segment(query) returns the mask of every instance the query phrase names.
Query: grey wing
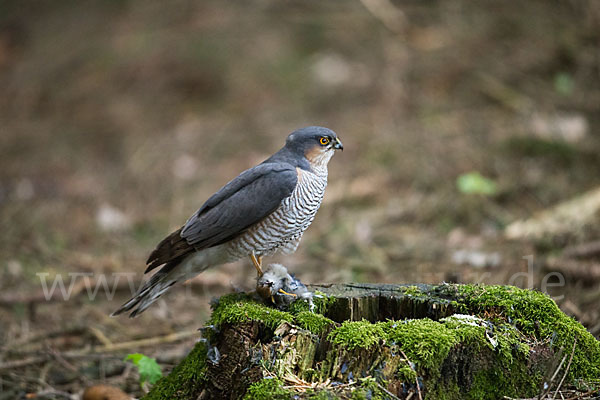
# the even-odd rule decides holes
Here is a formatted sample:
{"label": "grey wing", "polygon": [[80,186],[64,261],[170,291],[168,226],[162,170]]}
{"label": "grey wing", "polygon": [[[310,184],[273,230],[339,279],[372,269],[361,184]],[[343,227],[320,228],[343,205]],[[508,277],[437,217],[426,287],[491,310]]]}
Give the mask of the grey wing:
{"label": "grey wing", "polygon": [[289,197],[295,188],[298,180],[297,173],[293,166],[280,163],[268,163],[259,165],[246,171],[230,182],[210,198],[206,202],[186,223],[182,229],[180,234],[188,243],[198,249],[211,247],[233,239],[241,234],[251,226],[261,221],[279,207],[283,199]]}

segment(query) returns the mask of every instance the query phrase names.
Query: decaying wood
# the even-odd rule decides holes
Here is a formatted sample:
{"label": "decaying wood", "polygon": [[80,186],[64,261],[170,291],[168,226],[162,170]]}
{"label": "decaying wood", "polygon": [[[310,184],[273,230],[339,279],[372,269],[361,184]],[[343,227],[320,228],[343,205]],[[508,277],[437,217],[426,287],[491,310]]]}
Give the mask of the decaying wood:
{"label": "decaying wood", "polygon": [[[328,336],[333,328],[317,334],[287,322],[281,322],[276,329],[269,329],[261,321],[245,321],[237,323],[223,323],[210,342],[205,344],[209,354],[203,372],[204,380],[191,394],[185,381],[173,380],[159,382],[145,399],[156,399],[156,394],[164,388],[160,385],[174,385],[172,393],[186,393],[179,399],[237,399],[242,397],[250,385],[270,376],[281,380],[286,388],[293,388],[299,394],[312,390],[355,387],[359,378],[370,377],[384,378],[377,383],[385,382],[382,392],[390,394],[385,398],[430,398],[431,379],[453,382],[462,387],[470,387],[479,372],[488,370],[498,362],[498,355],[493,346],[483,346],[467,341],[452,347],[442,361],[437,378],[421,373],[416,378],[398,379],[397,371],[408,366],[415,373],[411,362],[403,352],[392,343],[380,343],[368,348],[349,348],[334,345]],[[399,285],[371,284],[346,284],[342,285],[311,285],[310,290],[317,290],[335,298],[324,315],[337,323],[366,320],[371,322],[428,318],[435,321],[460,313],[451,292],[440,290],[442,286],[418,285]],[[528,376],[539,376],[550,370],[556,373],[557,357],[548,342],[528,342],[531,359],[513,359]],[[564,379],[569,369],[570,361],[565,355],[567,367],[560,369]],[[195,361],[186,359],[181,364],[194,365]],[[554,382],[550,387],[557,391]]]}
{"label": "decaying wood", "polygon": [[[366,320],[372,322],[390,320],[399,320],[407,318],[430,318],[434,320],[453,315],[456,311],[448,298],[442,298],[433,291],[431,285],[419,284],[413,285],[373,284],[363,283],[361,284],[345,284],[311,285],[309,289],[321,291],[329,296],[334,296],[336,300],[326,313],[327,317],[337,322]],[[427,294],[427,297],[407,296],[404,290],[408,286],[414,287],[423,293]]]}

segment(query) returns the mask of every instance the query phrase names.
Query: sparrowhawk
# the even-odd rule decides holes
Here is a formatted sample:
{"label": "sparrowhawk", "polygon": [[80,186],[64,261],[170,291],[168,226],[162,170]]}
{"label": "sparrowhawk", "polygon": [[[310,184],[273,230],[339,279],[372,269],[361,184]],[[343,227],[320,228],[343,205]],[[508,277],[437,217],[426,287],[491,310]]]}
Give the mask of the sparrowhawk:
{"label": "sparrowhawk", "polygon": [[184,225],[162,240],[151,253],[147,261],[146,273],[162,266],[160,270],[147,281],[132,298],[112,314],[116,315],[133,310],[129,317],[134,317],[145,310],[174,284],[191,278],[210,267],[235,261],[244,257],[250,257],[260,276],[262,257],[272,255],[279,251],[288,254],[295,251],[304,232],[312,222],[321,204],[327,183],[328,163],[336,150],[343,150],[343,145],[332,130],[322,127],[311,126],[294,131],[287,137],[285,145],[262,163],[243,172],[210,197],[187,221]]}

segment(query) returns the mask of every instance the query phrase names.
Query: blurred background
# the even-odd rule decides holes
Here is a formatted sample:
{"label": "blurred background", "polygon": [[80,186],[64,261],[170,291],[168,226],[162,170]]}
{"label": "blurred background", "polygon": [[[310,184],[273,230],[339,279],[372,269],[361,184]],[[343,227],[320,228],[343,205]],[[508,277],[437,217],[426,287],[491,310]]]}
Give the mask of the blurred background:
{"label": "blurred background", "polygon": [[[324,125],[338,132],[346,150],[332,158],[326,200],[295,255],[279,259],[305,283],[342,282],[436,283],[447,282],[510,284],[548,291],[566,313],[580,320],[597,338],[600,333],[600,245],[597,226],[600,213],[600,8],[596,1],[532,0],[521,3],[417,0],[287,1],[55,1],[3,0],[0,6],[0,383],[6,392],[21,395],[51,390],[74,393],[93,383],[110,382],[138,394],[140,389],[122,360],[125,354],[138,351],[156,357],[166,371],[189,351],[210,311],[210,298],[254,286],[254,270],[247,260],[214,269],[171,291],[137,320],[107,317],[143,279],[144,261],[157,242],[182,224],[222,184],[281,148],[288,133],[306,125]],[[150,347],[139,340],[157,338]]]}

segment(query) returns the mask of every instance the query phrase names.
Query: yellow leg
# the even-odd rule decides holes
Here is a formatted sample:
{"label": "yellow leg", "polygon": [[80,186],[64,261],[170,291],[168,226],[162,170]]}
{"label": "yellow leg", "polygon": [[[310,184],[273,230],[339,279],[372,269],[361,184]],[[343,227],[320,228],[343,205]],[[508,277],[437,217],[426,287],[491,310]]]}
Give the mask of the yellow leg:
{"label": "yellow leg", "polygon": [[283,294],[286,295],[290,296],[297,297],[297,295],[293,293],[289,293],[283,290],[284,289],[279,289],[279,291],[278,292]]}
{"label": "yellow leg", "polygon": [[250,256],[251,259],[254,266],[257,271],[258,276],[262,276],[263,274],[263,272],[261,268],[262,262],[262,256],[256,257],[254,253],[253,252]]}

